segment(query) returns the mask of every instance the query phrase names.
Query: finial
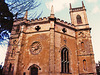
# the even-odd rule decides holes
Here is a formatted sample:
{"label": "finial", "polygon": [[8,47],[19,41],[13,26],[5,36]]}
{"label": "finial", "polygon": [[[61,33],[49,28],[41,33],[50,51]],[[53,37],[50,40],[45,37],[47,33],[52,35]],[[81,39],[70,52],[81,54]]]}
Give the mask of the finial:
{"label": "finial", "polygon": [[28,13],[27,9],[24,17],[24,19],[27,19]]}
{"label": "finial", "polygon": [[72,9],[71,2],[70,4],[70,9]]}
{"label": "finial", "polygon": [[51,11],[50,18],[54,18],[54,9],[52,4]]}
{"label": "finial", "polygon": [[85,7],[84,4],[83,0],[82,3],[82,7]]}
{"label": "finial", "polygon": [[54,9],[52,4],[51,11],[51,15],[55,14],[54,13]]}

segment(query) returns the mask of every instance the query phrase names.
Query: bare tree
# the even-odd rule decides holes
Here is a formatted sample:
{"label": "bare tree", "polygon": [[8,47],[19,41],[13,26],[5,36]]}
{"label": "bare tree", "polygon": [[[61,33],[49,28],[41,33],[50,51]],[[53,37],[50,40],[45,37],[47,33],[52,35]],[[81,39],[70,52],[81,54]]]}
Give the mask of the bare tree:
{"label": "bare tree", "polygon": [[[9,32],[11,32],[11,27],[12,29],[13,22],[10,21],[14,19],[17,17],[18,18],[22,18],[24,15],[26,10],[29,11],[28,18],[29,19],[39,18],[43,12],[42,9],[41,11],[39,7],[41,4],[41,0],[0,0],[0,43],[1,45],[3,40],[8,40],[9,38]],[[12,15],[13,13],[13,19],[12,16],[9,15]],[[36,10],[40,10],[39,12]],[[7,14],[8,13],[10,14]]]}
{"label": "bare tree", "polygon": [[[41,0],[7,0],[6,2],[8,5],[10,13],[11,11],[14,15],[15,18],[16,16],[19,17],[23,17],[24,14],[26,10],[28,11],[33,10],[33,12],[31,15],[30,13],[28,17],[30,18],[28,19],[39,18],[40,17],[43,11],[41,9],[41,12],[37,12],[36,8],[37,9],[40,9],[38,8],[41,4]],[[34,12],[34,10],[35,10],[35,11]],[[32,18],[32,16],[33,16],[33,17]]]}

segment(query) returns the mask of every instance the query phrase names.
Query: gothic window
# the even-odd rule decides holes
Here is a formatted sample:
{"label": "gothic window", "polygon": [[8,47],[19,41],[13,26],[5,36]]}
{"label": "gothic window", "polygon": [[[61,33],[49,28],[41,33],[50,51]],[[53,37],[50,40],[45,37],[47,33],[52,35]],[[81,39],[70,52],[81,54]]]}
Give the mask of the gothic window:
{"label": "gothic window", "polygon": [[77,15],[76,20],[77,18],[77,23],[80,24],[82,23],[81,16],[79,15]]}
{"label": "gothic window", "polygon": [[31,69],[31,75],[38,75],[38,68],[36,67],[31,67],[30,71]]}
{"label": "gothic window", "polygon": [[83,69],[86,70],[87,70],[86,61],[84,58],[83,63]]}
{"label": "gothic window", "polygon": [[12,64],[10,62],[9,69],[9,73],[11,70]]}
{"label": "gothic window", "polygon": [[63,48],[61,52],[61,72],[64,73],[69,73],[69,61],[68,56],[68,52],[67,48]]}
{"label": "gothic window", "polygon": [[81,42],[81,49],[84,50],[84,42]]}

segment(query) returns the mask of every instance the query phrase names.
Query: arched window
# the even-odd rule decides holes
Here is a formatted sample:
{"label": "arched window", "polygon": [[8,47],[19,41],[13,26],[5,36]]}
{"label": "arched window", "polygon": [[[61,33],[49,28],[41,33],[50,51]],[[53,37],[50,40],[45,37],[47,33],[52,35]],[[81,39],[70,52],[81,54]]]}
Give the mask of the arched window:
{"label": "arched window", "polygon": [[9,73],[11,71],[12,65],[10,62],[9,69]]}
{"label": "arched window", "polygon": [[64,73],[69,73],[69,61],[68,56],[68,52],[67,48],[63,48],[61,52],[61,72]]}
{"label": "arched window", "polygon": [[77,15],[76,20],[77,18],[77,23],[80,24],[82,23],[81,16],[79,15]]}
{"label": "arched window", "polygon": [[38,75],[38,68],[36,67],[31,67],[30,71],[31,69],[31,75]]}
{"label": "arched window", "polygon": [[84,42],[81,42],[81,49],[84,50]]}
{"label": "arched window", "polygon": [[84,58],[83,63],[83,69],[86,71],[87,70],[86,61]]}

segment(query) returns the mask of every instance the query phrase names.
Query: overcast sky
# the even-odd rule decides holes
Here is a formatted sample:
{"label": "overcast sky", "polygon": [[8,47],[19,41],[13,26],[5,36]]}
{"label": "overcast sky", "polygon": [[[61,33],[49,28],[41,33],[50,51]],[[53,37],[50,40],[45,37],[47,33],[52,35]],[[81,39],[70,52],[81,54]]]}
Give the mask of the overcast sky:
{"label": "overcast sky", "polygon": [[[92,39],[93,49],[95,56],[95,60],[97,63],[99,59],[100,61],[100,46],[99,48],[100,44],[99,45],[100,41],[100,23],[99,25],[100,19],[100,0],[45,0],[41,0],[42,3],[38,10],[41,9],[43,10],[43,15],[42,13],[41,17],[48,17],[50,14],[51,5],[55,6],[54,7],[55,17],[60,18],[62,20],[66,21],[70,23],[71,22],[70,20],[69,7],[69,3],[73,4],[72,5],[72,7],[78,7],[82,6],[82,5],[81,1],[83,1],[87,10],[86,12],[87,12],[88,21],[91,28],[92,28],[91,33]],[[4,60],[6,53],[7,45],[6,43],[8,42],[4,41],[3,44],[4,42],[3,46],[0,46],[0,62],[4,62]],[[31,13],[30,11],[29,13]]]}

